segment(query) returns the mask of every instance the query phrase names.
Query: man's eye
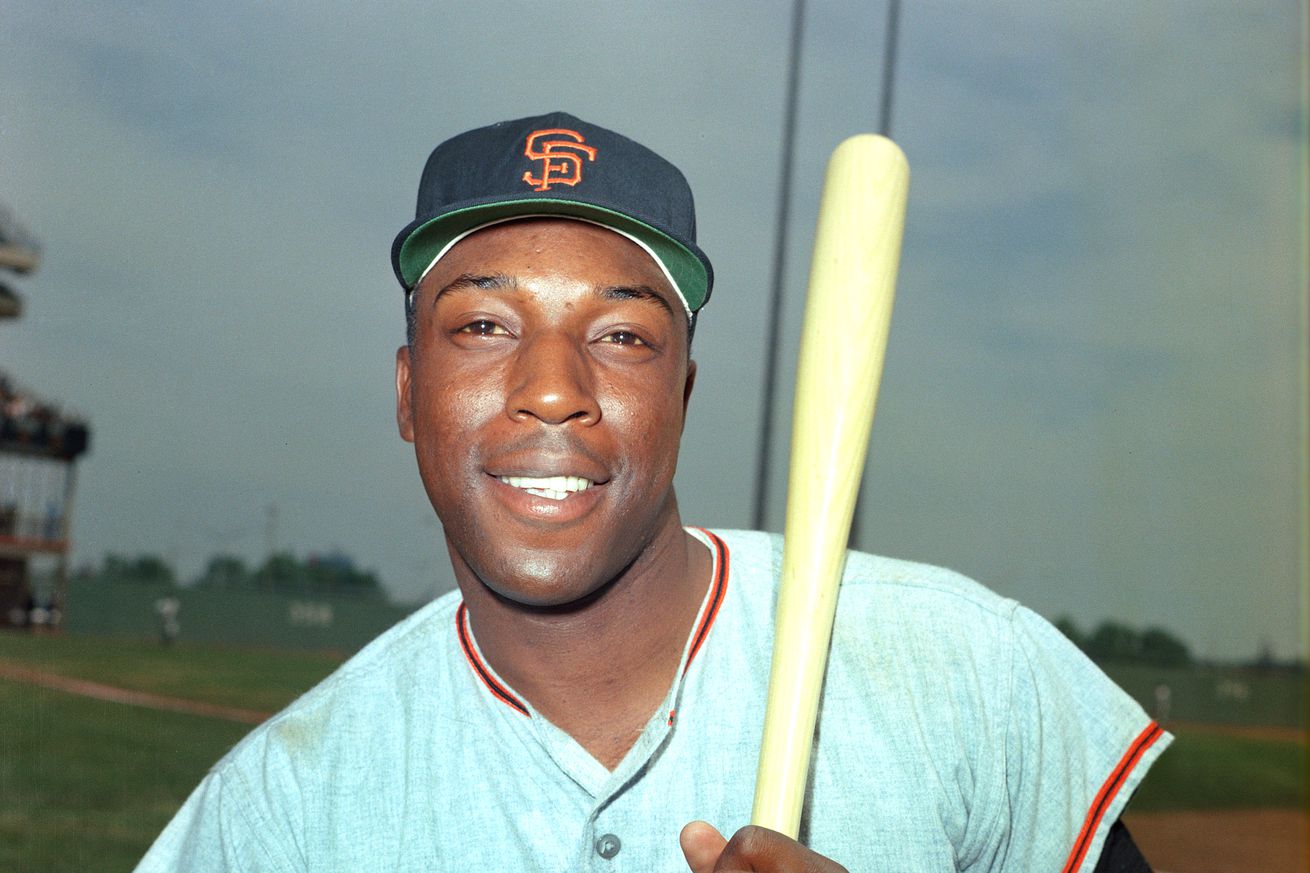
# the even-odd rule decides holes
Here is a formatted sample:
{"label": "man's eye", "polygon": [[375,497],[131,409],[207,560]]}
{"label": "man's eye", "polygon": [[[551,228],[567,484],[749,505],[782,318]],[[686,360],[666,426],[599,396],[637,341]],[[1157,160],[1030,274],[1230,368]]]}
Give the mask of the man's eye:
{"label": "man's eye", "polygon": [[458,332],[462,333],[487,336],[494,335],[503,335],[509,333],[504,327],[490,320],[481,319],[472,322],[460,328]]}
{"label": "man's eye", "polygon": [[621,345],[645,345],[644,341],[634,333],[627,331],[616,331],[606,335],[602,339],[603,342]]}

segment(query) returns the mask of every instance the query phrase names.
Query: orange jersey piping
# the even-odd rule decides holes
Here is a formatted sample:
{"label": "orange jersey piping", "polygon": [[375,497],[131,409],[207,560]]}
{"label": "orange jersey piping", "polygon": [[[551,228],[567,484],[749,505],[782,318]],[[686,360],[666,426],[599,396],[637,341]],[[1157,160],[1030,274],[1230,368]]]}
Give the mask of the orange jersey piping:
{"label": "orange jersey piping", "polygon": [[1144,754],[1163,734],[1163,729],[1153,720],[1136,738],[1098,792],[1063,869],[1063,873],[1072,873],[1078,869],[1085,857],[1092,839],[1108,807],[1133,769]]}
{"label": "orange jersey piping", "polygon": [[456,628],[460,645],[467,660],[477,676],[494,696],[525,716],[531,717],[528,707],[502,685],[481,661],[471,643],[468,633],[466,622],[467,609],[465,604],[461,602],[456,613]]}
{"label": "orange jersey piping", "polygon": [[684,675],[705,641],[723,602],[728,580],[730,557],[726,543],[719,537],[708,530],[696,528],[710,539],[715,553],[715,572],[708,607],[696,630],[686,664],[683,671]]}

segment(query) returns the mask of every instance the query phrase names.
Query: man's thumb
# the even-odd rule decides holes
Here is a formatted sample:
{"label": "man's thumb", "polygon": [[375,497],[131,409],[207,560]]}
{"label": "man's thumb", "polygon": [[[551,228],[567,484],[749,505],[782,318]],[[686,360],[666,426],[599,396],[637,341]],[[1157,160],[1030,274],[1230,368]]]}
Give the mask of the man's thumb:
{"label": "man's thumb", "polygon": [[683,828],[679,837],[682,850],[692,873],[711,873],[719,857],[727,844],[727,840],[711,825],[702,821],[693,821]]}

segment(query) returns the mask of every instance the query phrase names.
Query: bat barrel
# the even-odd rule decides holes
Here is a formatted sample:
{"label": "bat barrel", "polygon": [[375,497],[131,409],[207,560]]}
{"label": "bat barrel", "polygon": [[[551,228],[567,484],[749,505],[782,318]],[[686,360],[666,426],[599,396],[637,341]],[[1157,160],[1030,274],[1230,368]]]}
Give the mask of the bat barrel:
{"label": "bat barrel", "polygon": [[901,149],[884,137],[864,133],[846,140],[835,150],[828,165],[817,225],[798,364],[782,574],[777,606],[774,649],[752,822],[796,838],[799,828],[819,700],[852,517],[863,471],[886,345],[901,245],[909,170]]}

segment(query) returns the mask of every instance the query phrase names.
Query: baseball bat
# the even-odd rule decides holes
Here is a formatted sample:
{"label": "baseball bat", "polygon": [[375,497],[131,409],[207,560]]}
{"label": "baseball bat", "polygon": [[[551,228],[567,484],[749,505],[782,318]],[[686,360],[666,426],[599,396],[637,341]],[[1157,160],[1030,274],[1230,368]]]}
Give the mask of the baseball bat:
{"label": "baseball bat", "polygon": [[843,141],[830,157],[818,217],[798,363],[782,571],[776,611],[775,639],[752,822],[794,838],[798,835],[817,714],[852,517],[864,466],[886,345],[902,238],[909,169],[901,149],[884,137],[864,133]]}

